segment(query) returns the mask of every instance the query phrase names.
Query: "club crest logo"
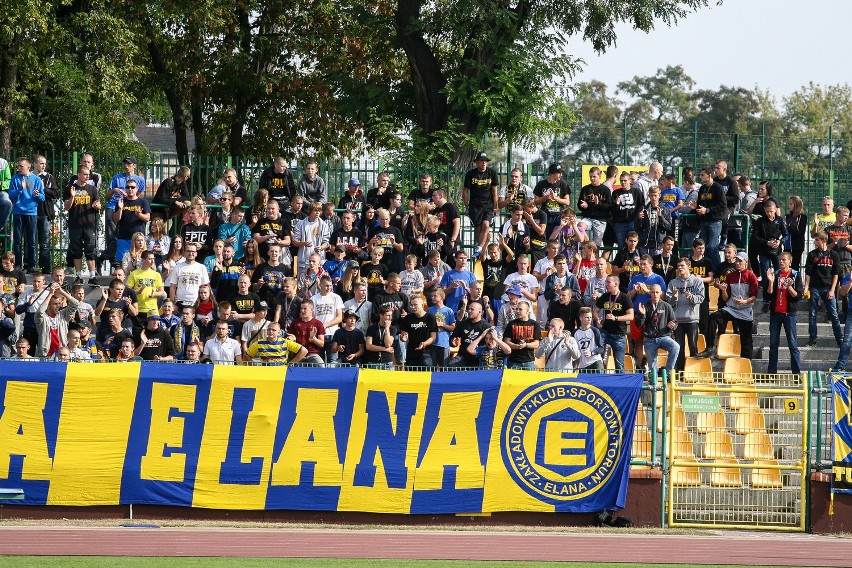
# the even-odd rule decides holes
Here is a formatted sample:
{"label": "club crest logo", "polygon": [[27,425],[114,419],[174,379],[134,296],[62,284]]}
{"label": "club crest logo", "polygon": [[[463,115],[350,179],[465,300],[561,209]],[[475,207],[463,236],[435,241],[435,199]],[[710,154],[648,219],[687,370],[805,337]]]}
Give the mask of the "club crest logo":
{"label": "club crest logo", "polygon": [[563,379],[555,379],[529,388],[519,395],[509,407],[501,432],[501,449],[505,466],[517,484],[533,497],[546,502],[556,504],[583,498],[593,494],[606,484],[618,464],[622,451],[622,418],[616,405],[608,395],[594,386]]}

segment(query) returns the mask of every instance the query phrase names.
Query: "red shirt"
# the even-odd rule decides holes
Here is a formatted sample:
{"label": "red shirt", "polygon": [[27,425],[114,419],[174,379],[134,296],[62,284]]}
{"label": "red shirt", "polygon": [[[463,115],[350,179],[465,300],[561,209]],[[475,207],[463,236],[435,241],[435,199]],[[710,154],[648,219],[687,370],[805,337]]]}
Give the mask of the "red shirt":
{"label": "red shirt", "polygon": [[787,314],[789,307],[789,298],[788,289],[794,285],[794,279],[792,275],[792,270],[789,270],[783,274],[780,270],[776,274],[775,286],[776,292],[774,307],[773,309],[776,313]]}
{"label": "red shirt", "polygon": [[584,294],[589,281],[595,275],[596,271],[595,272],[596,259],[589,259],[584,257],[580,263],[577,277],[579,286],[582,294]]}
{"label": "red shirt", "polygon": [[325,337],[325,329],[321,321],[315,318],[305,322],[300,319],[295,319],[288,328],[287,332],[295,336],[297,342],[306,347],[309,353],[314,354],[319,354],[319,349],[310,339],[312,328],[316,330],[315,335],[318,337]]}

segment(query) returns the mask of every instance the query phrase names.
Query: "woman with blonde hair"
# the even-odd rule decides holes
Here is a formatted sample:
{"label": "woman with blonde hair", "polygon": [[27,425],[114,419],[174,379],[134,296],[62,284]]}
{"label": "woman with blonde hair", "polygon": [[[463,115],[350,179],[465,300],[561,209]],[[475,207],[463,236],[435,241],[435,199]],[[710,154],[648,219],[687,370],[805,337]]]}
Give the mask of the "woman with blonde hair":
{"label": "woman with blonde hair", "polygon": [[132,235],[130,249],[124,255],[122,259],[122,267],[126,275],[142,266],[142,262],[141,255],[143,251],[147,250],[147,241],[145,236],[142,232],[137,232]]}
{"label": "woman with blonde hair", "polygon": [[354,298],[354,287],[360,280],[360,266],[358,262],[350,260],[343,275],[338,283],[336,292],[344,302],[350,299]]}
{"label": "woman with blonde hair", "polygon": [[152,251],[155,256],[155,266],[156,270],[161,271],[163,260],[170,248],[171,243],[171,239],[166,233],[166,223],[161,217],[153,217],[149,226],[149,233],[146,239],[146,243],[147,249]]}
{"label": "woman with blonde hair", "polygon": [[260,256],[258,244],[255,240],[251,239],[246,242],[245,249],[245,254],[243,258],[243,262],[245,267],[245,273],[250,276],[251,276],[255,268],[264,262],[264,259]]}

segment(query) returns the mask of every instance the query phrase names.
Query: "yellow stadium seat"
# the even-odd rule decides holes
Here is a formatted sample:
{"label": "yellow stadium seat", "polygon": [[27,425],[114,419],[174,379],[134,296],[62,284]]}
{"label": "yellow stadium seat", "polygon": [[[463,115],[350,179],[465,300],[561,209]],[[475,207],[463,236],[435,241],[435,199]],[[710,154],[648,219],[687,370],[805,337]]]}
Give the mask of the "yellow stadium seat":
{"label": "yellow stadium seat", "polygon": [[726,359],[732,357],[740,357],[741,353],[741,347],[739,334],[725,333],[718,337],[717,354],[717,358],[722,359]]}
{"label": "yellow stadium seat", "polygon": [[[737,468],[727,467],[714,467],[711,469],[710,480],[711,486],[722,487],[742,487],[741,470]],[[717,463],[734,464],[740,463],[736,459],[731,458],[727,459],[717,460]]]}
{"label": "yellow stadium seat", "polygon": [[764,412],[759,408],[755,407],[745,407],[738,411],[735,420],[735,433],[740,434],[747,434],[755,432],[766,432]]}
{"label": "yellow stadium seat", "polygon": [[705,435],[703,449],[703,457],[707,459],[728,459],[734,457],[733,444],[730,433],[726,431],[710,431]]}
{"label": "yellow stadium seat", "polygon": [[709,288],[709,311],[714,312],[718,310],[719,291],[717,287],[711,285]]}
{"label": "yellow stadium seat", "polygon": [[611,351],[607,360],[605,368],[607,370],[615,370],[616,368],[614,357]]}
{"label": "yellow stadium seat", "polygon": [[665,368],[668,362],[668,352],[661,349],[659,349],[657,355],[657,369],[661,369]]}
{"label": "yellow stadium seat", "polygon": [[684,369],[681,375],[683,381],[689,383],[713,383],[712,372],[712,363],[709,358],[687,357],[685,361]]}
{"label": "yellow stadium seat", "polygon": [[[706,339],[704,335],[699,333],[696,341],[698,352],[703,352],[706,348]],[[684,348],[685,356],[688,357],[694,355],[690,352],[689,343],[687,340],[684,346],[681,346]]]}
{"label": "yellow stadium seat", "polygon": [[731,392],[729,396],[729,407],[734,410],[738,410],[750,407],[758,407],[758,398],[756,390],[751,392]]}
{"label": "yellow stadium seat", "polygon": [[723,371],[723,381],[730,384],[754,384],[754,378],[752,372],[752,364],[750,359],[737,356],[725,359]]}
{"label": "yellow stadium seat", "polygon": [[685,428],[675,428],[672,432],[670,438],[670,445],[669,450],[670,454],[673,459],[682,459],[690,461],[695,461],[695,455],[692,437]]}
{"label": "yellow stadium seat", "polygon": [[755,488],[781,488],[783,484],[780,470],[756,467],[762,465],[778,465],[777,460],[772,459],[770,460],[763,460],[755,461],[753,465],[756,466],[752,471],[751,476],[751,486]]}
{"label": "yellow stadium seat", "polygon": [[707,433],[713,431],[721,431],[726,430],[726,422],[724,414],[720,412],[698,412],[696,418],[696,430],[700,433]]}
{"label": "yellow stadium seat", "polygon": [[743,444],[743,455],[744,459],[751,461],[775,459],[774,450],[770,436],[765,432],[754,432],[746,434]]}
{"label": "yellow stadium seat", "polygon": [[726,328],[724,333],[735,333],[733,322],[729,320],[727,323]]}
{"label": "yellow stadium seat", "polygon": [[692,466],[673,466],[671,470],[671,477],[673,485],[684,486],[701,486],[702,484],[699,468]]}
{"label": "yellow stadium seat", "polygon": [[624,369],[625,373],[631,373],[635,372],[635,361],[632,356],[626,354],[624,362]]}
{"label": "yellow stadium seat", "polygon": [[545,364],[546,358],[544,357],[536,357],[534,361],[534,365],[536,370],[542,370],[545,368]]}

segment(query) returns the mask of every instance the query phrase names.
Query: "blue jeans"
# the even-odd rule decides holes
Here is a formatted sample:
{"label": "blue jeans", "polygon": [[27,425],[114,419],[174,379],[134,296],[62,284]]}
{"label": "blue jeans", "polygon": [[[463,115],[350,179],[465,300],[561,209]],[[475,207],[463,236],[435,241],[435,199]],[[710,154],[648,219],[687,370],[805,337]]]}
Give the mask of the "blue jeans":
{"label": "blue jeans", "polygon": [[614,229],[616,237],[616,246],[618,250],[626,247],[625,241],[627,233],[634,230],[635,224],[632,220],[629,222],[618,222],[614,223]]}
{"label": "blue jeans", "polygon": [[817,334],[817,311],[820,297],[825,305],[830,318],[835,338],[838,342],[841,341],[842,337],[837,309],[836,297],[831,299],[827,298],[828,288],[810,288],[811,296],[809,302],[809,342],[816,342]]}
{"label": "blue jeans", "polygon": [[624,371],[624,362],[626,350],[626,334],[620,333],[611,333],[601,329],[601,334],[603,343],[611,347],[617,371]]}
{"label": "blue jeans", "polygon": [[834,371],[844,371],[848,362],[849,356],[852,349],[852,310],[848,310],[847,315],[842,342],[838,359],[833,368]]}
{"label": "blue jeans", "polygon": [[14,228],[13,249],[17,263],[21,265],[22,255],[22,239],[26,239],[26,246],[23,264],[25,268],[35,268],[36,242],[37,230],[36,232],[37,215],[24,215],[16,214],[14,217]]}
{"label": "blue jeans", "polygon": [[705,249],[707,257],[713,260],[714,264],[718,264],[720,258],[718,250],[718,246],[720,241],[722,225],[722,221],[701,222],[699,236],[705,243],[706,247]]}
{"label": "blue jeans", "polygon": [[535,370],[535,366],[534,362],[509,362],[508,367],[511,369],[528,370],[533,371]]}
{"label": "blue jeans", "polygon": [[13,206],[7,192],[5,191],[0,191],[0,232],[4,229],[7,222],[11,214]]}
{"label": "blue jeans", "polygon": [[39,262],[39,266],[44,273],[49,273],[51,268],[50,249],[50,228],[51,224],[48,216],[38,216],[37,221],[38,254]]}
{"label": "blue jeans", "polygon": [[337,361],[338,357],[338,352],[332,351],[333,337],[332,335],[325,335],[324,338],[325,342],[323,348],[320,349],[321,354],[326,363],[332,363]]}
{"label": "blue jeans", "polygon": [[433,366],[431,347],[427,347],[421,350],[411,350],[406,352],[406,367],[418,367],[429,368]]}
{"label": "blue jeans", "polygon": [[680,352],[680,345],[670,336],[655,338],[644,338],[644,348],[648,363],[648,369],[657,369],[658,351],[660,348],[668,353],[668,357],[666,367],[667,374],[670,378]]}
{"label": "blue jeans", "polygon": [[[800,373],[800,354],[797,342],[797,333],[796,329],[797,317],[795,312],[784,314],[772,311],[770,315],[770,342],[769,361],[767,371],[769,374],[777,373],[778,363],[778,352],[781,328],[783,325],[791,357],[791,371],[796,374]],[[794,306],[789,306],[794,309]]]}

